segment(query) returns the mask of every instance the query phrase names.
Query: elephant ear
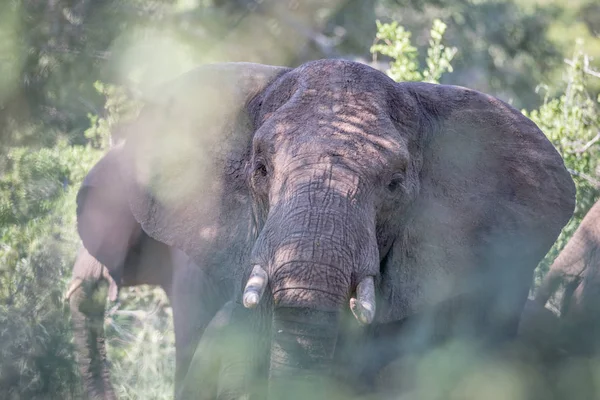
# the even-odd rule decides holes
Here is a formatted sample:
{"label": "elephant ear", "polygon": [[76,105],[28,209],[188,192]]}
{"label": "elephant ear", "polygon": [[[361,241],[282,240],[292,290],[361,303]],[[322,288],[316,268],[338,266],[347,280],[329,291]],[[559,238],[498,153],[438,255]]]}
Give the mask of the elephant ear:
{"label": "elephant ear", "polygon": [[[90,171],[86,176],[78,192],[76,200],[77,206],[77,229],[84,246],[88,252],[102,264],[107,266],[112,274],[117,274],[116,269],[121,266],[128,249],[138,237],[140,229],[130,210],[127,195],[127,186],[122,178],[119,166],[123,151],[122,144],[111,149]],[[113,277],[117,282],[120,278],[118,275]]]}
{"label": "elephant ear", "polygon": [[509,315],[518,314],[525,301],[535,267],[548,251],[571,216],[575,205],[575,186],[558,152],[535,124],[516,109],[493,97],[461,87],[420,83],[398,83],[391,100],[393,117],[400,131],[415,133],[409,138],[412,167],[420,186],[412,206],[403,218],[405,225],[383,263],[381,285],[383,304],[378,308],[380,321],[399,320],[426,308],[465,295],[469,298],[482,300],[479,306],[491,314],[494,310]]}
{"label": "elephant ear", "polygon": [[212,243],[225,221],[238,220],[238,225],[247,225],[250,215],[247,210],[251,205],[245,179],[245,171],[254,130],[247,106],[248,102],[288,69],[249,63],[224,63],[199,67],[162,86],[151,94],[137,121],[127,135],[123,168],[130,185],[130,203],[133,214],[147,234],[157,240],[180,249],[193,257],[201,253],[203,243]]}

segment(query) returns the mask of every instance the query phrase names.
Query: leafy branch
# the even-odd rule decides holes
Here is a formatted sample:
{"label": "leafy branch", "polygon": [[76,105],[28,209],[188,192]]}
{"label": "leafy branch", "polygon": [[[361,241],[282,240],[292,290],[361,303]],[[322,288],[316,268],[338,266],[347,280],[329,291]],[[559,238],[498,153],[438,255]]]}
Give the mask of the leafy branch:
{"label": "leafy branch", "polygon": [[376,39],[370,50],[373,55],[373,62],[376,62],[378,53],[391,58],[390,67],[385,73],[396,81],[424,81],[437,84],[444,73],[453,71],[451,63],[457,52],[456,47],[446,47],[442,42],[447,26],[441,20],[435,19],[430,34],[429,47],[427,51],[426,68],[421,72],[418,60],[418,49],[411,44],[411,34],[396,22],[382,24],[378,19]]}

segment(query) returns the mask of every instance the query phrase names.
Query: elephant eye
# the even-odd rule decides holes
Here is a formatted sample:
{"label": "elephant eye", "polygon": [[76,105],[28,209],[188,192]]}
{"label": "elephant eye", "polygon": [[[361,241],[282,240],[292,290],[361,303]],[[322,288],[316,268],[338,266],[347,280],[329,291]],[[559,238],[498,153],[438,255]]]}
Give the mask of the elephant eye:
{"label": "elephant eye", "polygon": [[254,168],[255,174],[262,177],[266,177],[268,173],[267,167],[266,167],[265,163],[261,161],[257,161]]}
{"label": "elephant eye", "polygon": [[394,192],[399,188],[402,186],[402,179],[400,176],[396,175],[388,182],[387,187],[388,190],[393,193]]}

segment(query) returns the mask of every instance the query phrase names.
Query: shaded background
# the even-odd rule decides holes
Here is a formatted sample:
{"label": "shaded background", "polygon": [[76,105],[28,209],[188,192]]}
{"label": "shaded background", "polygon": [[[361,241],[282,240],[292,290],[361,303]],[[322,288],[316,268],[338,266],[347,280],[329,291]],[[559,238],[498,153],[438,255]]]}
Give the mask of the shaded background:
{"label": "shaded background", "polygon": [[[375,62],[370,51],[377,31],[376,20],[397,22],[407,30],[424,66],[434,18],[448,24],[443,43],[457,48],[452,72],[444,75],[441,82],[462,85],[493,94],[527,111],[561,151],[578,185],[577,213],[536,273],[538,281],[600,192],[597,140],[600,134],[600,3],[594,0],[290,0],[128,0],[7,0],[0,5],[0,399],[67,399],[80,397],[80,386],[72,350],[68,308],[62,299],[78,243],[74,225],[75,209],[74,196],[84,175],[119,135],[118,123],[132,118],[138,109],[132,100],[156,84],[202,63],[225,61],[247,61],[292,66],[314,59],[340,57],[366,62],[386,72],[392,59],[379,55]],[[106,321],[110,361],[116,389],[123,398],[156,399],[171,398],[174,369],[174,351],[170,309],[164,294],[158,289],[143,287],[122,291],[118,305],[110,304]]]}

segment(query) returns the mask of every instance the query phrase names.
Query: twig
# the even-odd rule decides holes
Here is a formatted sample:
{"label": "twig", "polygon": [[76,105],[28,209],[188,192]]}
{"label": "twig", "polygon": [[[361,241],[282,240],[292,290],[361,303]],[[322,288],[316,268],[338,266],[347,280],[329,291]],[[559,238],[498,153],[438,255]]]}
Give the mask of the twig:
{"label": "twig", "polygon": [[584,179],[594,186],[596,189],[600,189],[600,181],[599,181],[592,177],[584,173],[578,172],[571,169],[568,169],[569,173],[573,174],[572,175],[580,177]]}
{"label": "twig", "polygon": [[595,77],[600,78],[600,72],[597,72],[591,69],[585,67],[584,72]]}
{"label": "twig", "polygon": [[[589,67],[589,57],[586,55],[584,55],[584,64],[582,70],[585,73],[595,77],[600,78],[600,72],[598,72]],[[572,61],[574,60],[564,59],[564,62],[568,65],[572,67],[576,64]]]}
{"label": "twig", "polygon": [[588,142],[581,148],[575,151],[576,154],[582,153],[586,151],[594,144],[600,140],[600,131],[595,137]]}

